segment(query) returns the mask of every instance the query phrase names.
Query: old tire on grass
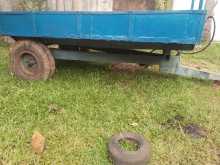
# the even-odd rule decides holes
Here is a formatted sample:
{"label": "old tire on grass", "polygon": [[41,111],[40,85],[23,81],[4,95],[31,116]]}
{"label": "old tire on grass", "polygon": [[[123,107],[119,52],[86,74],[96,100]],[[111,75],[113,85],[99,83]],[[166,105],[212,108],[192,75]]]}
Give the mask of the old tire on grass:
{"label": "old tire on grass", "polygon": [[54,59],[49,50],[47,47],[32,41],[28,41],[24,40],[26,41],[19,41],[15,43],[15,45],[11,48],[10,55],[10,69],[13,74],[19,78],[26,80],[46,80],[50,78],[53,74],[55,69],[55,63]]}
{"label": "old tire on grass", "polygon": [[42,48],[43,48],[49,59],[50,65],[50,71],[49,78],[50,78],[55,74],[56,68],[55,60],[52,54],[51,53],[50,49],[45,45],[40,43],[39,43]]}
{"label": "old tire on grass", "polygon": [[[130,133],[122,133],[112,137],[109,142],[108,146],[110,157],[115,165],[145,165],[149,162],[151,153],[151,150],[150,143],[143,138],[145,137],[136,134]],[[134,142],[138,144],[138,149],[135,151],[127,151],[123,149],[120,146],[120,141],[122,140],[128,140]]]}

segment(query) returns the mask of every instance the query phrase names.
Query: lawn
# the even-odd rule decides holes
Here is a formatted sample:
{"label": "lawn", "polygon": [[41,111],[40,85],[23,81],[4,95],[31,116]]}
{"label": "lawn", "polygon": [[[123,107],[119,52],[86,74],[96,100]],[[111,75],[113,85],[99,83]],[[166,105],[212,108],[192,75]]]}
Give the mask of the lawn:
{"label": "lawn", "polygon": [[[108,66],[85,63],[73,62],[57,62],[57,72],[51,80],[44,82],[31,82],[18,80],[8,73],[8,47],[2,43],[0,46],[0,165],[52,165],[110,165],[107,154],[107,149],[106,145],[110,137],[114,134],[123,131],[131,131],[141,134],[152,143],[153,153],[151,164],[156,165],[220,165],[220,88],[213,85],[213,82],[193,79],[189,79],[167,75],[161,75],[155,72],[145,70],[145,71],[134,73],[121,73],[111,71]],[[199,66],[216,71],[220,71],[220,45],[215,44],[207,52],[199,55],[189,56],[184,57],[183,61],[190,65]],[[46,138],[46,149],[42,155],[37,155],[32,152],[31,147],[31,138],[34,131],[40,131]],[[194,124],[198,125],[206,130],[206,137],[200,138],[193,138],[184,132],[181,127],[188,124]],[[170,123],[176,116],[181,116],[181,120],[171,124]]]}

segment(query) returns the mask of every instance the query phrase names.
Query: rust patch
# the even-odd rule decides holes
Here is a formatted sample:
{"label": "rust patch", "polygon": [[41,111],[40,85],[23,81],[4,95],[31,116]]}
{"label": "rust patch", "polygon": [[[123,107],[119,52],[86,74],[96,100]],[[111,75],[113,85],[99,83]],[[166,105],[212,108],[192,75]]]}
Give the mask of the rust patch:
{"label": "rust patch", "polygon": [[213,86],[214,89],[219,90],[220,90],[220,81],[214,81]]}

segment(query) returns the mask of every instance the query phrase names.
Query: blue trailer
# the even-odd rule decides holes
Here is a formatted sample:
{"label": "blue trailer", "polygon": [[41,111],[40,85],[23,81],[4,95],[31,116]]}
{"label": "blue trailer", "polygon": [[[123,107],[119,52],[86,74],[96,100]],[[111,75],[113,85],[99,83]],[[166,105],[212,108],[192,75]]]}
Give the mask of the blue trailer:
{"label": "blue trailer", "polygon": [[202,10],[197,10],[195,11],[172,11],[168,12],[164,11],[126,12],[1,12],[0,17],[0,34],[12,36],[16,38],[25,38],[40,39],[44,42],[44,39],[59,40],[69,40],[69,44],[74,44],[74,41],[81,41],[85,40],[111,42],[114,46],[114,42],[119,42],[123,44],[124,42],[144,45],[151,43],[168,44],[191,45],[195,45],[201,41],[202,33],[206,15],[206,11]]}
{"label": "blue trailer", "polygon": [[[52,76],[55,70],[55,59],[91,61],[108,63],[129,62],[149,65],[153,64],[157,64],[165,60],[169,59],[172,50],[193,50],[195,45],[200,43],[202,39],[203,30],[206,18],[206,10],[203,9],[203,0],[200,0],[199,10],[192,10],[194,5],[194,1],[192,1],[192,9],[183,11],[138,11],[116,12],[54,12],[50,11],[40,12],[0,12],[0,35],[5,35],[13,37],[17,42],[12,48],[10,54],[10,68],[13,73],[20,78],[30,80],[48,79]],[[143,51],[144,49],[163,50],[161,54]],[[59,45],[59,49],[49,49],[47,45],[55,44]]]}

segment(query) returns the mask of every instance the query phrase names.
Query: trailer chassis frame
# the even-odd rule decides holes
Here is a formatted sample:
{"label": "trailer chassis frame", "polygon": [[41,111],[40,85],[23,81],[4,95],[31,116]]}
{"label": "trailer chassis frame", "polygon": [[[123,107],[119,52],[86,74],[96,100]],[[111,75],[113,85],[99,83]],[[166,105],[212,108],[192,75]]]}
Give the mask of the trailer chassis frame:
{"label": "trailer chassis frame", "polygon": [[153,65],[159,65],[160,67],[160,73],[165,74],[171,74],[180,76],[200,79],[209,80],[220,81],[220,75],[219,73],[215,73],[204,71],[203,71],[185,66],[181,64],[181,57],[180,55],[172,56],[171,54],[171,50],[169,49],[165,49],[162,54],[158,53],[153,53],[143,52],[128,50],[119,52],[111,51],[108,52],[96,50],[92,51],[76,51],[56,49],[51,49],[51,51],[55,59],[61,60],[82,61],[102,63],[112,64],[117,63],[132,63],[143,64],[148,66]]}

